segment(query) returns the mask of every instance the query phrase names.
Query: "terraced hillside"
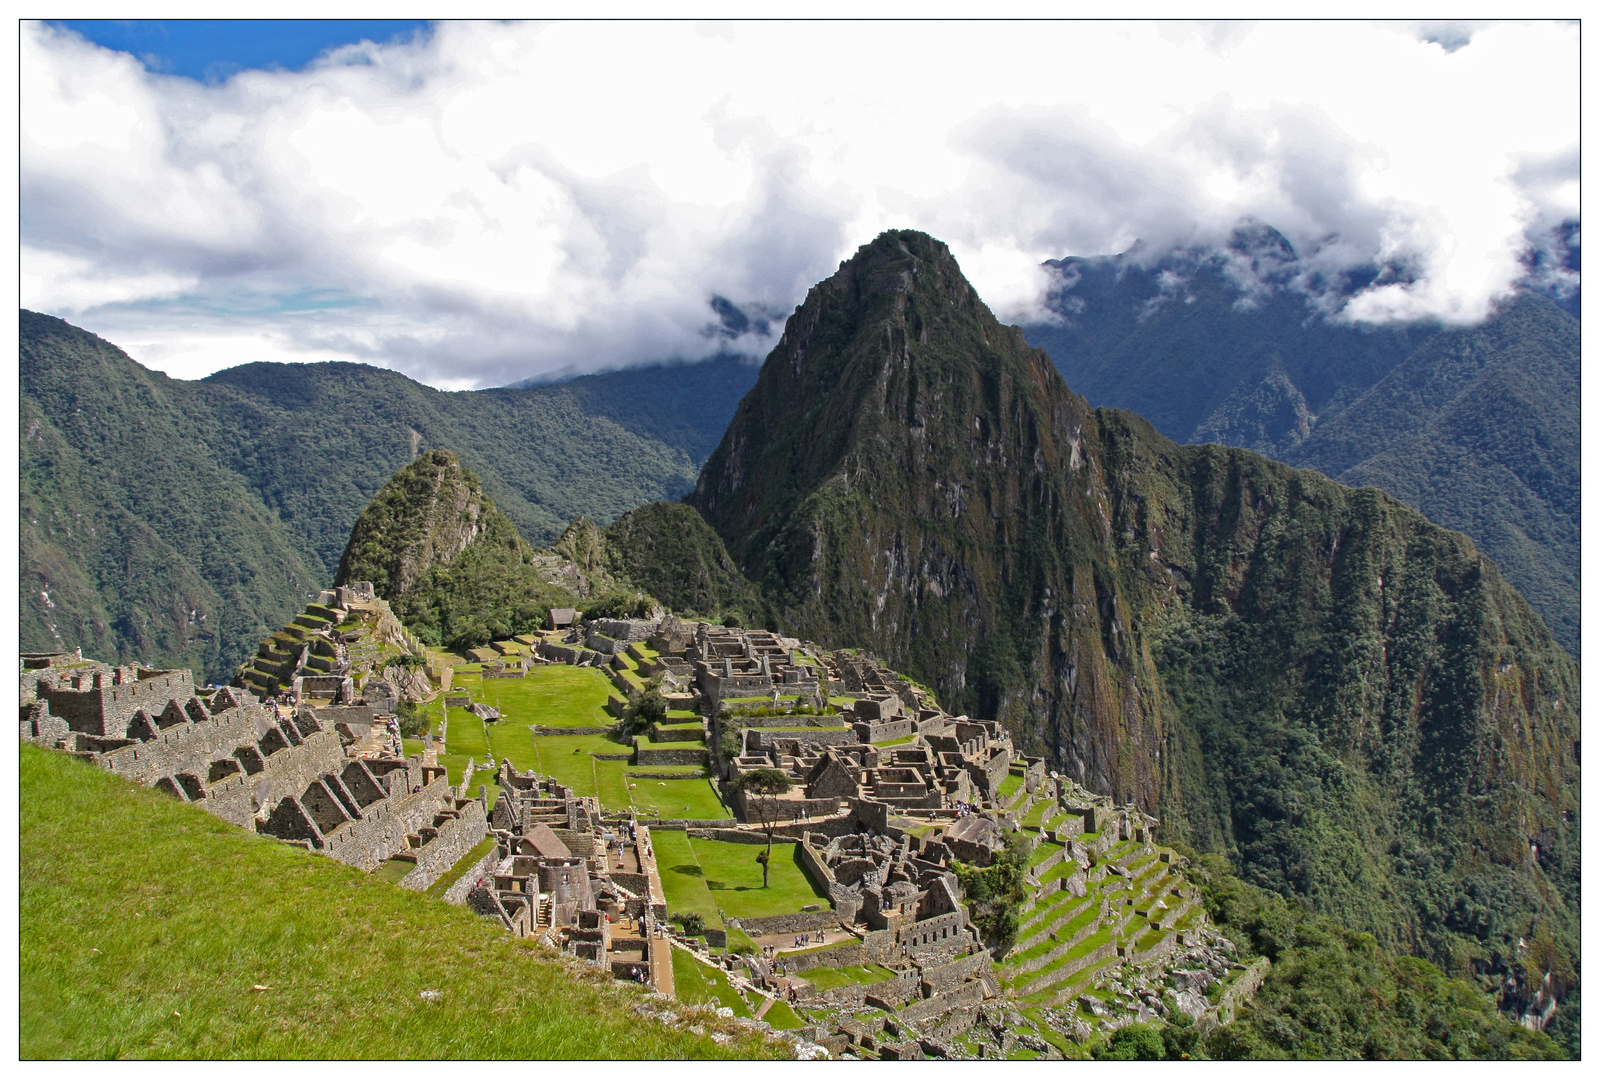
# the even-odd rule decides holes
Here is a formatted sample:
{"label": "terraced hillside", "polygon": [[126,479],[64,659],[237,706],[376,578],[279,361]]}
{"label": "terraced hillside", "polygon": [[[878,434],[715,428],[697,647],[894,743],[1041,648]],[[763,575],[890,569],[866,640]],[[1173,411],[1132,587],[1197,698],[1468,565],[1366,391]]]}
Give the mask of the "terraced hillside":
{"label": "terraced hillside", "polygon": [[[1033,842],[1026,879],[1030,894],[1022,907],[1016,941],[995,966],[1004,994],[1041,1027],[1070,1031],[1073,1022],[1110,1027],[1131,1017],[1145,1019],[1168,1011],[1169,970],[1189,968],[1206,973],[1200,981],[1216,988],[1208,1001],[1191,1000],[1184,1011],[1204,1012],[1220,993],[1248,970],[1208,922],[1199,892],[1183,873],[1187,860],[1155,842],[1151,820],[1129,815],[1067,781],[1059,797],[1046,785],[1030,793],[1020,788],[1010,797],[1009,811]],[[1143,1000],[1152,995],[1159,1007]]]}

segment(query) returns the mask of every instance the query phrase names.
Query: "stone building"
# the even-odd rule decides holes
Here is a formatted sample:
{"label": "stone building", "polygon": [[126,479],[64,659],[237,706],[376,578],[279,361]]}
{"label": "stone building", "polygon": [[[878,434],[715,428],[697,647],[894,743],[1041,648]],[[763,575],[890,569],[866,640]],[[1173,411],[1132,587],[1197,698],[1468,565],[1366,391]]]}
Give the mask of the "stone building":
{"label": "stone building", "polygon": [[400,881],[408,888],[427,888],[487,834],[485,802],[456,796],[442,770],[414,758],[350,753],[358,738],[343,710],[283,709],[240,688],[198,689],[188,671],[113,666],[87,661],[24,670],[21,688],[21,739],[68,752],[137,783],[155,787],[244,828],[317,851],[368,871],[395,857],[416,867]]}

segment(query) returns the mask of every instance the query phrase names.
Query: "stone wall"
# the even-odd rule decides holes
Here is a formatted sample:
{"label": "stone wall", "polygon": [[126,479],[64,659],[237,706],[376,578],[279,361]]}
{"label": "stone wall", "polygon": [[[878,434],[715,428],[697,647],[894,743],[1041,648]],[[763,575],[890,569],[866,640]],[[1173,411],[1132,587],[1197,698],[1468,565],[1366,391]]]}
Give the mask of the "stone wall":
{"label": "stone wall", "polygon": [[416,865],[399,883],[402,887],[418,891],[427,889],[447,873],[457,862],[468,854],[487,834],[487,819],[483,801],[478,798],[457,803],[457,817],[445,820],[437,826],[437,834],[419,849],[412,851],[417,860]]}
{"label": "stone wall", "polygon": [[161,713],[170,701],[186,702],[196,696],[192,673],[182,669],[159,671],[139,668],[137,676],[124,678],[122,668],[114,673],[97,672],[84,675],[61,675],[56,678],[37,678],[35,687],[37,696],[48,704],[51,714],[65,721],[72,731],[103,737],[123,737],[134,713],[142,708],[154,715]]}
{"label": "stone wall", "polygon": [[960,910],[946,913],[904,926],[899,933],[899,940],[911,950],[957,938],[966,925],[964,913]]}
{"label": "stone wall", "polygon": [[538,656],[551,662],[575,665],[598,667],[609,661],[610,656],[588,649],[583,649],[557,644],[547,641],[541,641],[538,646]]}
{"label": "stone wall", "polygon": [[464,906],[468,895],[476,885],[479,879],[493,873],[505,855],[503,849],[498,846],[492,848],[463,873],[444,893],[442,898],[448,903]]}
{"label": "stone wall", "polygon": [[1217,1017],[1218,1023],[1225,1024],[1232,1022],[1238,1006],[1249,999],[1267,975],[1271,965],[1267,958],[1263,957],[1253,962],[1244,972],[1240,974],[1224,992],[1219,1000]]}
{"label": "stone wall", "polygon": [[[308,840],[316,850],[369,872],[397,852],[411,850],[406,836],[432,825],[435,816],[453,796],[447,779],[442,771],[419,792],[380,800],[361,810],[361,816],[351,820],[341,795],[331,794],[336,806],[327,809],[345,819],[325,831],[317,824],[315,812],[308,809],[302,797],[292,796],[282,799],[259,831],[286,840]],[[307,794],[318,788],[334,793],[342,788],[334,776],[313,783]]]}
{"label": "stone wall", "polygon": [[[197,772],[204,780],[212,760],[231,757],[237,748],[244,745],[257,747],[257,737],[265,735],[266,719],[259,709],[238,708],[225,711],[206,721],[186,721],[159,730],[152,738],[113,750],[99,761],[102,767],[136,783],[152,785],[160,778],[186,772]],[[277,740],[287,747],[287,738]]]}
{"label": "stone wall", "polygon": [[950,992],[910,1004],[900,1011],[901,1018],[907,1021],[916,1022],[931,1018],[960,1006],[977,1004],[987,996],[987,989],[982,979],[969,982]]}
{"label": "stone wall", "polygon": [[328,730],[309,734],[299,747],[284,747],[259,759],[259,770],[252,773],[249,766],[206,787],[205,808],[236,825],[253,829],[258,810],[272,805],[282,796],[301,793],[317,777],[340,770],[346,760],[338,736]]}
{"label": "stone wall", "polygon": [[[728,918],[724,921],[728,927],[742,929],[753,937],[771,934],[795,935],[823,930],[833,930],[839,926],[839,920],[836,912],[829,910],[753,918]],[[829,961],[831,967],[844,961]],[[797,954],[785,954],[785,959]]]}
{"label": "stone wall", "polygon": [[911,718],[904,718],[899,720],[859,722],[853,726],[854,734],[861,743],[883,743],[917,735],[917,721]]}
{"label": "stone wall", "polygon": [[979,951],[948,963],[924,969],[921,974],[921,988],[924,996],[947,992],[956,988],[969,979],[993,972],[992,959],[986,950]]}
{"label": "stone wall", "polygon": [[766,728],[797,730],[812,727],[837,727],[844,723],[844,718],[837,715],[793,715],[764,717],[758,716],[748,717],[736,716],[723,717],[724,724],[741,728],[759,729]]}
{"label": "stone wall", "polygon": [[592,630],[607,637],[623,643],[644,642],[657,632],[660,625],[659,621],[643,620],[595,619],[591,626]]}
{"label": "stone wall", "polygon": [[[871,962],[862,941],[851,941],[834,946],[830,945],[814,950],[781,954],[784,965],[790,972],[801,973],[819,967],[855,966]],[[796,929],[795,933],[808,932]]]}
{"label": "stone wall", "polygon": [[758,728],[751,728],[747,744],[750,753],[770,753],[776,746],[779,739],[799,739],[805,743],[819,746],[855,745],[859,739],[853,730],[836,731],[816,730],[778,730]]}
{"label": "stone wall", "polygon": [[703,748],[693,749],[663,749],[640,746],[636,751],[635,763],[641,766],[652,765],[706,765],[709,761],[709,751]]}

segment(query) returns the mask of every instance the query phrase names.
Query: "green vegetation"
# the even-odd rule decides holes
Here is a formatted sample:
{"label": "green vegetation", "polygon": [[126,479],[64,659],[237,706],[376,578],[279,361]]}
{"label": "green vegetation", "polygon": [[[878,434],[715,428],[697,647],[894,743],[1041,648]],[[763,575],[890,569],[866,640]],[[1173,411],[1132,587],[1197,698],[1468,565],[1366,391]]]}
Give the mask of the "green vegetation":
{"label": "green vegetation", "polygon": [[522,535],[535,544],[551,544],[572,519],[585,515],[605,524],[633,507],[684,492],[756,374],[751,364],[735,358],[605,373],[537,387],[448,393],[432,390],[395,372],[356,364],[248,364],[190,383],[145,370],[108,342],[59,320],[25,311],[21,317],[22,648],[82,647],[89,656],[192,668],[210,680],[225,680],[266,634],[288,622],[309,594],[331,581],[359,511],[420,446],[452,448]]}
{"label": "green vegetation", "polygon": [[470,649],[542,627],[552,604],[570,602],[570,594],[549,584],[513,524],[483,492],[478,476],[463,468],[452,451],[432,449],[396,472],[359,515],[339,565],[336,584],[371,580],[377,595],[390,601],[396,615],[424,642],[457,650]]}
{"label": "green vegetation", "polygon": [[1062,297],[1089,301],[1067,324],[1028,326],[1028,340],[1047,349],[1069,385],[1097,405],[1134,411],[1177,442],[1218,443],[1248,448],[1351,484],[1375,484],[1447,527],[1463,530],[1488,553],[1574,656],[1578,652],[1579,322],[1545,297],[1523,292],[1477,327],[1447,328],[1418,323],[1379,327],[1324,318],[1295,290],[1281,290],[1238,307],[1242,293],[1219,262],[1184,271],[1183,302],[1163,302],[1158,278],[1166,266],[1139,267],[1119,258],[1071,259],[1058,264],[1076,282]]}
{"label": "green vegetation", "polygon": [[757,857],[763,872],[763,888],[767,887],[769,870],[773,852],[774,830],[778,822],[776,799],[791,789],[791,779],[781,769],[759,768],[742,775],[729,786],[734,794],[742,793],[745,797],[745,806],[756,810],[755,818],[762,823],[767,837],[766,850]]}
{"label": "green vegetation", "polygon": [[763,852],[762,846],[689,838],[683,831],[655,829],[650,832],[667,901],[672,913],[692,912],[701,916],[710,927],[722,928],[724,916],[748,918],[794,913],[809,903],[829,907],[828,897],[818,892],[796,856],[791,843],[778,846],[773,857],[770,884],[763,887],[761,867],[755,858]]}
{"label": "green vegetation", "polygon": [[956,862],[954,868],[971,910],[972,922],[992,949],[1003,952],[1015,939],[1020,923],[1019,907],[1030,893],[1024,880],[1032,842],[1023,831],[1007,835],[1004,848],[989,867],[981,868]]}
{"label": "green vegetation", "polygon": [[796,1029],[807,1025],[807,1021],[802,1019],[785,1001],[775,1000],[760,1018],[776,1029],[784,1031]]}
{"label": "green vegetation", "polygon": [[[766,869],[770,871],[769,880],[763,883],[763,865],[756,860],[764,851],[760,845],[698,839],[690,839],[689,843],[713,900],[725,916],[751,918],[799,912],[804,905],[819,905],[825,909],[832,906],[826,895],[818,891],[798,858],[797,845],[790,843],[777,845]],[[653,829],[652,836],[661,834]]]}
{"label": "green vegetation", "polygon": [[496,841],[493,835],[484,837],[472,850],[465,855],[447,872],[425,891],[427,896],[439,899],[471,868],[495,847]]}
{"label": "green vegetation", "polygon": [[1274,963],[1251,1004],[1234,1021],[1202,1038],[1187,1024],[1158,1026],[1132,1036],[1111,1039],[1096,1057],[1330,1058],[1339,1059],[1553,1059],[1565,1056],[1562,1047],[1545,1034],[1529,1031],[1496,1011],[1493,995],[1467,979],[1449,977],[1427,961],[1389,952],[1370,934],[1357,932],[1233,876],[1227,860],[1211,855],[1200,857],[1188,876],[1200,885],[1209,914],[1247,958],[1266,955]]}
{"label": "green vegetation", "polygon": [[[737,1032],[726,1046],[679,1028],[641,1022],[631,1008],[640,991],[511,936],[468,911],[404,890],[331,860],[245,832],[200,810],[58,754],[24,745],[20,757],[20,1054],[25,1058],[610,1058],[782,1056],[784,1049]],[[420,997],[423,989],[440,992],[434,1004]]]}
{"label": "green vegetation", "polygon": [[799,975],[819,990],[826,990],[848,985],[869,985],[895,977],[895,972],[879,964],[860,966],[822,967],[809,970]]}
{"label": "green vegetation", "polygon": [[720,538],[693,508],[681,503],[656,502],[628,511],[605,530],[605,542],[611,571],[657,597],[673,612],[721,619],[725,613],[737,612],[753,625],[768,625],[772,622],[756,587],[739,572]]}
{"label": "green vegetation", "polygon": [[689,913],[699,915],[706,924],[720,929],[723,925],[722,918],[706,882],[706,877],[685,832],[670,830],[651,830],[651,839],[668,908],[676,916]]}
{"label": "green vegetation", "polygon": [[737,991],[729,984],[727,973],[703,964],[686,950],[673,946],[671,950],[675,993],[678,999],[688,1004],[708,1004],[732,1009],[736,1017],[748,1018],[752,1015],[749,1007]]}

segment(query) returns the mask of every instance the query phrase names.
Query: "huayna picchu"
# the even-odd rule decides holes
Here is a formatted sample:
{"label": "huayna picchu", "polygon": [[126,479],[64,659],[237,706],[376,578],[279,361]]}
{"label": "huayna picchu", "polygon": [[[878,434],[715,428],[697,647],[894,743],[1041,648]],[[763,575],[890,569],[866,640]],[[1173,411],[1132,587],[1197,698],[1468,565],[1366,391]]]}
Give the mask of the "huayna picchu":
{"label": "huayna picchu", "polygon": [[231,687],[199,687],[187,671],[98,663],[68,650],[23,656],[22,735],[289,846],[306,867],[326,856],[399,887],[467,907],[536,954],[619,980],[637,1022],[810,1058],[1365,1057],[1560,1057],[1545,1029],[1578,972],[1578,671],[1544,625],[1469,542],[1374,489],[1353,490],[1244,450],[1172,444],[1134,415],[1090,408],[1018,331],[993,319],[942,244],[918,232],[888,232],[860,250],[798,308],[685,503],[641,506],[604,528],[581,517],[547,550],[533,550],[453,452],[419,445],[355,520],[335,581],[238,668]]}
{"label": "huayna picchu", "polygon": [[1082,785],[1156,813],[1169,839],[1230,855],[1246,878],[1453,969],[1525,986],[1520,941],[1542,926],[1574,968],[1578,949],[1579,680],[1576,664],[1474,544],[1373,488],[1352,489],[1239,449],[1174,444],[1131,413],[1093,408],[1070,391],[1046,355],[991,316],[942,244],[917,232],[888,232],[862,248],[797,309],[690,496],[790,632],[833,646],[868,647],[960,709],[1000,720],[1023,748]]}

